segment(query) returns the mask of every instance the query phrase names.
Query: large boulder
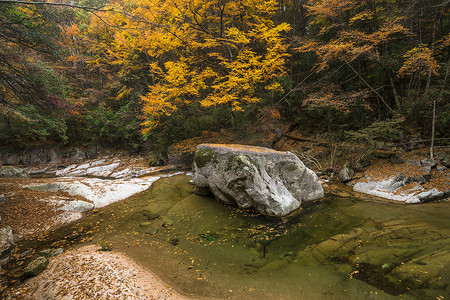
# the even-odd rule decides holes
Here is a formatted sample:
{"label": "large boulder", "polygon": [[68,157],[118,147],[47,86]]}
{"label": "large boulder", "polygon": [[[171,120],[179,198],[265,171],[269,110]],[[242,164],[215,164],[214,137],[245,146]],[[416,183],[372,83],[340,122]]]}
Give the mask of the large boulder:
{"label": "large boulder", "polygon": [[305,166],[299,158],[290,152],[281,152],[266,148],[252,146],[219,144],[203,144],[198,146],[195,154],[193,168],[193,181],[196,187],[196,193],[204,195],[206,190],[210,190],[216,199],[225,203],[236,204],[242,208],[253,208],[265,215],[284,216],[299,208],[302,202],[319,199],[324,196],[323,188],[316,174]]}

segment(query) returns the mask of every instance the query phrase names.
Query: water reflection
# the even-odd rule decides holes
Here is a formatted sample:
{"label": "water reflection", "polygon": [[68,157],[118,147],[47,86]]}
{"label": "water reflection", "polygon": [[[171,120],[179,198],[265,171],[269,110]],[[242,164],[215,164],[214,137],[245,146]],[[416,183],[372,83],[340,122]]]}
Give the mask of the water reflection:
{"label": "water reflection", "polygon": [[[323,200],[307,205],[300,211],[285,218],[271,218],[217,203],[214,199],[193,195],[188,176],[178,176],[161,181],[150,190],[102,213],[116,216],[104,230],[100,230],[95,239],[110,243],[152,269],[184,293],[208,297],[297,299],[301,298],[342,299],[366,297],[384,298],[399,297],[403,298],[436,297],[448,295],[448,271],[450,264],[449,213],[443,210],[449,203],[432,204],[421,208],[401,204],[338,196],[330,194]],[[159,216],[149,221],[150,214]]]}

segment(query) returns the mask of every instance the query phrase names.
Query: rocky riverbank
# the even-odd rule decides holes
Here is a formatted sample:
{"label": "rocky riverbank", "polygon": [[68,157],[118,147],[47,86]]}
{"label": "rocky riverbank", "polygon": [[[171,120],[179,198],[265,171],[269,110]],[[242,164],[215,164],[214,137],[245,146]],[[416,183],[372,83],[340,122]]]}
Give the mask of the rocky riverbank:
{"label": "rocky riverbank", "polygon": [[422,203],[432,201],[442,201],[448,199],[450,195],[450,150],[444,147],[435,150],[434,159],[429,159],[429,148],[406,149],[393,145],[382,145],[374,149],[369,149],[364,145],[349,143],[333,143],[321,138],[304,137],[298,130],[293,130],[289,135],[285,134],[273,146],[274,150],[291,151],[301,158],[305,165],[317,173],[324,182],[339,181],[351,186],[355,191],[395,201],[399,201],[410,204]]}
{"label": "rocky riverbank", "polygon": [[17,241],[43,235],[50,230],[78,220],[87,212],[98,209],[117,201],[127,198],[148,188],[159,178],[172,175],[166,172],[175,170],[172,166],[158,167],[149,167],[144,158],[138,156],[132,157],[119,152],[106,151],[98,154],[97,158],[89,159],[78,162],[69,159],[65,161],[64,165],[57,165],[53,162],[48,162],[38,165],[0,166],[0,267],[7,263],[13,257],[27,257],[26,253],[17,253],[15,245]]}
{"label": "rocky riverbank", "polygon": [[[132,157],[116,153],[100,153],[98,157],[78,162],[70,162],[57,166],[53,164],[28,166],[21,170],[9,166],[2,168],[23,178],[0,178],[0,205],[1,213],[0,228],[4,229],[1,258],[19,257],[25,253],[14,253],[14,242],[19,238],[42,236],[51,228],[55,228],[79,218],[87,211],[96,211],[106,205],[146,189],[156,180],[165,175],[160,172],[177,170],[172,166],[157,168],[148,166],[148,162],[143,157]],[[326,194],[334,193],[333,181],[342,181],[358,190],[362,186],[371,187],[361,191],[365,193],[407,203],[415,203],[439,200],[444,202],[448,196],[449,185],[448,152],[443,150],[437,151],[436,160],[431,161],[426,158],[426,152],[421,149],[409,152],[379,151],[365,162],[351,159],[359,152],[350,152],[331,163],[330,158],[334,150],[321,146],[308,148],[302,141],[300,148],[304,151],[298,152],[298,146],[287,149],[298,155],[308,166],[319,174],[324,186]],[[79,265],[70,258],[70,253],[81,254],[70,250],[67,255],[57,259],[61,265],[71,266],[79,272],[92,261],[95,267],[86,273],[88,278],[100,278],[105,270],[114,269],[117,265],[108,263],[104,266],[100,263],[103,259],[108,260],[104,254],[91,249],[86,250],[88,259]],[[30,280],[16,292],[23,293],[48,293],[54,295],[67,292],[62,290],[64,285],[59,286],[51,272],[38,276],[50,284],[46,287],[39,286],[40,279]],[[360,262],[347,254],[358,249],[349,248],[349,252],[343,254],[351,271],[360,270],[356,267]],[[126,289],[126,286],[105,284],[99,288],[106,293],[115,288]],[[393,269],[394,263],[380,269],[384,272],[395,270],[396,278],[400,278],[401,268]],[[322,254],[322,244],[311,245],[308,255],[314,254],[318,248]],[[141,286],[140,282],[128,289],[126,295],[133,295],[136,286]],[[349,237],[351,241],[359,239],[362,235],[358,233]],[[333,256],[337,250],[333,246],[326,256]],[[172,297],[169,290],[163,290],[164,297]],[[74,287],[70,295],[81,295]],[[366,260],[371,264],[378,264],[378,261]],[[81,286],[90,286],[83,280]],[[206,235],[214,241],[217,237]],[[290,260],[283,258],[282,264]],[[57,274],[58,268],[51,269]],[[53,268],[51,260],[48,268]],[[69,276],[76,276],[81,273],[75,273]],[[121,278],[126,275],[118,273]],[[383,228],[391,228],[386,224]],[[321,258],[316,259],[322,264]],[[56,286],[51,287],[53,281]]]}
{"label": "rocky riverbank", "polygon": [[445,200],[450,196],[450,181],[449,156],[448,152],[438,152],[434,161],[421,155],[422,151],[418,150],[410,153],[385,153],[391,156],[387,159],[379,159],[376,161],[364,171],[357,174],[354,179],[349,182],[355,191],[388,199],[413,204]]}
{"label": "rocky riverbank", "polygon": [[[175,170],[172,166],[158,167],[149,167],[147,162],[141,157],[130,157],[120,153],[113,155],[108,153],[102,154],[97,158],[71,164],[64,168],[58,169],[52,169],[52,163],[20,168],[11,166],[3,166],[0,178],[1,213],[0,228],[10,226],[18,239],[79,219],[83,212],[102,207],[147,189],[151,184],[162,176],[167,176],[167,172]],[[41,172],[37,175],[36,170],[47,170]]]}

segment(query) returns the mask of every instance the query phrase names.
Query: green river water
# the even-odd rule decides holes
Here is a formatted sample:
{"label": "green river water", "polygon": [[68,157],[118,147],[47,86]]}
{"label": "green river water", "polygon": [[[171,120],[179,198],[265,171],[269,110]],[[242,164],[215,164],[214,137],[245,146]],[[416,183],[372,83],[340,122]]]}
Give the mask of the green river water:
{"label": "green river water", "polygon": [[194,195],[188,176],[178,175],[159,180],[147,191],[89,214],[76,223],[57,230],[46,236],[23,242],[20,246],[24,249],[31,246],[38,248],[62,245],[92,243],[111,245],[112,249],[123,252],[153,272],[183,295],[199,298],[262,299],[450,299],[450,202],[408,205],[355,195],[345,186],[331,188],[324,199],[303,206],[301,210],[285,218],[271,218],[218,203],[213,199]]}

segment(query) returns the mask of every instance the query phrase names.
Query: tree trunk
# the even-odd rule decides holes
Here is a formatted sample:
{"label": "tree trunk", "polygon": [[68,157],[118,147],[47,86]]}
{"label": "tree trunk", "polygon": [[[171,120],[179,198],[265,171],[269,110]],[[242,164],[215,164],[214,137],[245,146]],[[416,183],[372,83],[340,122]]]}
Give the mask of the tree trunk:
{"label": "tree trunk", "polygon": [[[436,108],[437,100],[435,95],[433,98],[433,104],[432,125],[432,132],[430,150],[430,159],[434,161],[434,153],[435,133],[436,112]],[[431,83],[432,70],[430,69],[427,80],[427,82],[424,95],[427,97],[429,96],[429,91]],[[432,41],[432,45],[431,52],[432,50],[432,55],[434,54],[435,44],[436,27],[436,23],[437,21],[436,20],[433,24]]]}
{"label": "tree trunk", "polygon": [[[426,85],[424,93],[424,95],[427,95],[429,92],[430,87],[431,83],[432,71],[431,68],[428,73],[428,76]],[[433,25],[432,39],[431,48],[432,55],[434,54],[435,42],[436,26],[436,22],[434,22]]]}
{"label": "tree trunk", "polygon": [[433,107],[432,124],[432,133],[431,138],[430,155],[430,159],[433,160],[434,160],[434,152],[435,134],[435,129],[436,111],[436,97],[433,97]]}
{"label": "tree trunk", "polygon": [[389,72],[389,77],[391,86],[393,93],[396,105],[398,111],[401,111],[401,106],[396,89],[394,83],[393,79],[391,74]]}

